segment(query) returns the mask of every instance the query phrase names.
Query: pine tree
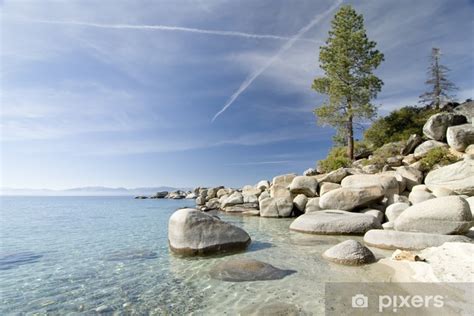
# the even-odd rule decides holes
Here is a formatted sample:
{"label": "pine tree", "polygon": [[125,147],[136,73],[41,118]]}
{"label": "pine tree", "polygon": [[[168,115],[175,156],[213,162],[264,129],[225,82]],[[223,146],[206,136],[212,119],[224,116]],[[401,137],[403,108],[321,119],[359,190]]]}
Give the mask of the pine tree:
{"label": "pine tree", "polygon": [[427,72],[428,76],[428,79],[425,83],[430,87],[430,91],[425,93],[420,96],[420,100],[419,102],[438,109],[443,101],[449,101],[454,99],[454,95],[447,94],[452,91],[457,90],[456,86],[452,82],[447,79],[447,73],[449,72],[449,68],[445,66],[440,64],[440,58],[441,54],[439,48],[432,48],[431,58],[431,62]]}
{"label": "pine tree", "polygon": [[375,49],[376,43],[368,40],[364,26],[363,16],[358,14],[350,5],[344,5],[335,15],[326,45],[321,47],[319,55],[320,65],[325,75],[314,80],[312,87],[317,92],[328,96],[328,100],[314,111],[320,124],[333,126],[337,131],[337,137],[340,141],[341,137],[345,138],[348,146],[347,154],[350,159],[354,160],[354,126],[357,121],[374,118],[376,114],[376,107],[369,102],[374,99],[384,83],[372,73],[384,59],[384,55]]}

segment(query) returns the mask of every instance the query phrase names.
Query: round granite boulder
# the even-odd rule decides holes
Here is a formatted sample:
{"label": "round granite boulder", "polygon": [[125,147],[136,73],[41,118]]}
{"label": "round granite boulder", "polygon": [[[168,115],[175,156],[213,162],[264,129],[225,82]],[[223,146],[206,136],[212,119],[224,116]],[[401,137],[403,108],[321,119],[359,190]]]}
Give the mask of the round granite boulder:
{"label": "round granite boulder", "polygon": [[205,255],[217,253],[240,251],[246,249],[251,241],[250,236],[243,229],[225,222],[217,218],[194,209],[187,208],[178,210],[172,214],[169,220],[168,235],[170,249],[177,254],[188,255]]}
{"label": "round granite boulder", "polygon": [[359,213],[354,213],[338,210],[325,210],[322,211],[307,213],[298,217],[290,226],[290,230],[312,234],[335,235],[346,235],[350,234],[359,235],[363,234],[371,229],[380,229],[382,227],[378,219],[371,215]]}
{"label": "round granite boulder", "polygon": [[359,265],[371,263],[375,262],[375,256],[368,248],[364,246],[360,243],[354,240],[347,240],[330,248],[323,253],[323,257],[328,260],[339,264],[350,265]]}
{"label": "round granite boulder", "polygon": [[472,216],[468,202],[464,198],[457,196],[446,196],[425,201],[414,205],[404,210],[396,219],[394,223],[395,230],[441,234],[463,234],[467,233],[472,225]]}

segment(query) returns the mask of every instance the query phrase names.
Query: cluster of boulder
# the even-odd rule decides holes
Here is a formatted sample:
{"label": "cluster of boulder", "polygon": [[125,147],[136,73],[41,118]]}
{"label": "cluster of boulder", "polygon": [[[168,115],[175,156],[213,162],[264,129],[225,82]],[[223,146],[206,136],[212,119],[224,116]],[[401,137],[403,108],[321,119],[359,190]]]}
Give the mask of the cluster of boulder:
{"label": "cluster of boulder", "polygon": [[[303,233],[327,235],[363,235],[366,245],[385,249],[418,250],[441,245],[446,242],[471,242],[471,238],[465,236],[473,226],[474,198],[474,129],[470,118],[458,113],[439,113],[428,119],[423,130],[426,141],[419,135],[412,135],[406,142],[399,155],[386,160],[386,164],[380,171],[354,162],[350,168],[341,168],[328,173],[321,173],[313,169],[306,170],[303,175],[287,174],[274,177],[271,181],[263,180],[254,185],[247,185],[240,189],[220,187],[208,188],[196,188],[192,193],[196,198],[196,208],[179,210],[170,217],[169,230],[170,250],[183,254],[204,254],[245,249],[250,243],[250,236],[243,230],[205,212],[215,209],[231,214],[277,218],[298,217],[290,224],[290,230]],[[375,258],[369,249],[356,241],[347,240],[324,253],[323,257],[338,263],[349,264],[361,264],[373,262]],[[420,168],[419,159],[425,156],[429,150],[440,146],[448,148],[459,157],[459,161],[446,166],[435,166],[432,171],[426,172]]]}
{"label": "cluster of boulder", "polygon": [[196,199],[196,195],[193,191],[189,191],[177,190],[170,192],[166,191],[162,191],[158,192],[154,195],[150,196],[146,196],[140,195],[141,196],[136,196],[135,199]]}

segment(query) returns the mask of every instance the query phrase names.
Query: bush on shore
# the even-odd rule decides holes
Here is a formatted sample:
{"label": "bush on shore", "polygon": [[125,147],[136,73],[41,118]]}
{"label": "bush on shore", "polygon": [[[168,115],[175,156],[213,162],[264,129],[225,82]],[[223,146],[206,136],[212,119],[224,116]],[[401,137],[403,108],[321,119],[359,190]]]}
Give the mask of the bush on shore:
{"label": "bush on shore", "polygon": [[447,148],[443,147],[439,147],[430,150],[425,157],[420,160],[421,164],[421,171],[427,172],[433,169],[436,165],[441,166],[448,165],[456,162],[460,159],[453,155]]}

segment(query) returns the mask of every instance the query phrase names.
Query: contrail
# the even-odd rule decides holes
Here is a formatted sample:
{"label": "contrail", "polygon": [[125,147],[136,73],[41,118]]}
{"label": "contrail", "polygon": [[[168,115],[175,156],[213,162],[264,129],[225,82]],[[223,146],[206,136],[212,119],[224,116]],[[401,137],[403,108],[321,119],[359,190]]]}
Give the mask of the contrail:
{"label": "contrail", "polygon": [[328,10],[322,13],[315,16],[312,21],[301,29],[283,45],[277,53],[271,58],[260,68],[246,78],[237,91],[233,93],[224,106],[221,110],[216,113],[212,119],[212,122],[214,122],[216,118],[227,110],[240,95],[242,93],[252,84],[254,80],[258,77],[276,61],[281,55],[292,47],[297,40],[310,29],[318,23],[325,17],[342,3],[342,0],[338,0],[335,4],[331,6]]}
{"label": "contrail", "polygon": [[[261,39],[286,40],[290,40],[291,37],[282,36],[267,34],[258,34],[241,32],[231,31],[213,30],[183,27],[176,26],[156,25],[144,25],[122,24],[110,24],[94,23],[74,21],[39,20],[28,20],[28,22],[34,23],[68,25],[73,25],[89,27],[111,29],[124,29],[147,30],[172,31],[198,33],[212,35],[242,37],[246,38]],[[301,38],[300,41],[304,41],[316,43],[320,43],[320,41]]]}

